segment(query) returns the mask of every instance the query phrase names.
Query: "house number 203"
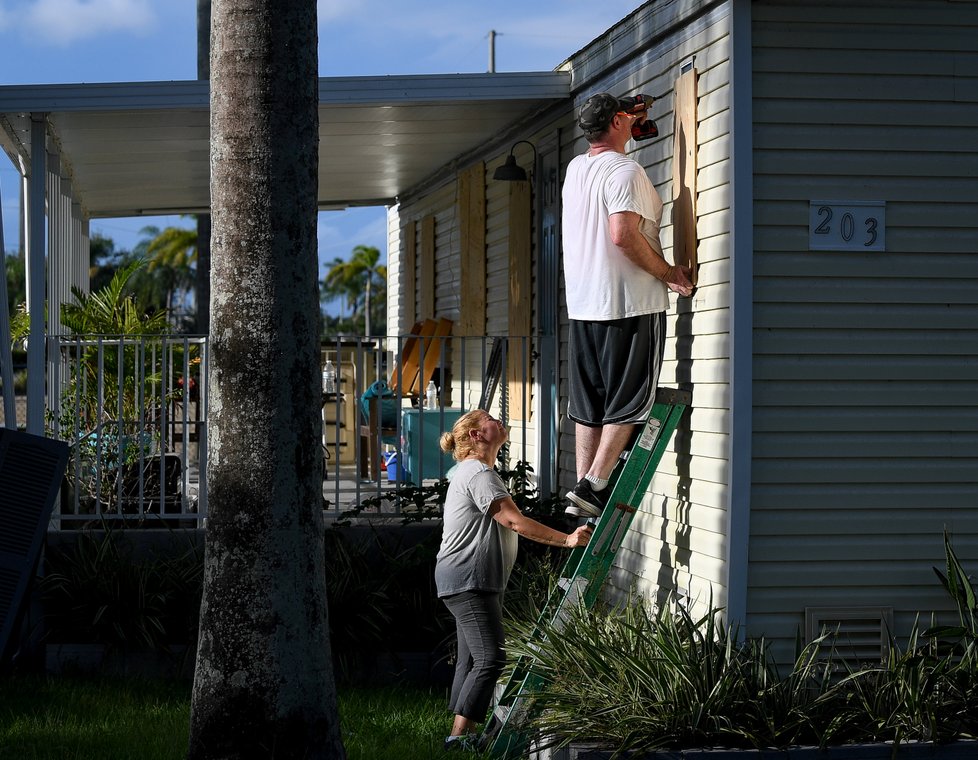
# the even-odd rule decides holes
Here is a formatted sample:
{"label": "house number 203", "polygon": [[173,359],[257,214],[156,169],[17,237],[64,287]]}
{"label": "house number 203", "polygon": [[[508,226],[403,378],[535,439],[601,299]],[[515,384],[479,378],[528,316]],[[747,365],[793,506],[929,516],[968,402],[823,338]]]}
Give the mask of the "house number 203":
{"label": "house number 203", "polygon": [[885,251],[885,201],[860,201],[856,202],[836,201],[810,201],[809,228],[809,250],[862,251]]}

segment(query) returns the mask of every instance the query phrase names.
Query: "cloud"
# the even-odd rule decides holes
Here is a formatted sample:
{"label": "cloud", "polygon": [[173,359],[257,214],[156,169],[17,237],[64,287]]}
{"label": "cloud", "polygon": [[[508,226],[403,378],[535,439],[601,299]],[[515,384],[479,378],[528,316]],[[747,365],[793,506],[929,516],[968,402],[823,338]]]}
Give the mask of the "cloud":
{"label": "cloud", "polygon": [[94,38],[107,32],[125,31],[144,34],[152,29],[156,21],[150,0],[34,0],[17,13],[17,23],[21,24],[29,35],[34,36],[44,42],[66,45],[78,40]]}
{"label": "cloud", "polygon": [[317,16],[318,22],[322,22],[353,15],[357,12],[355,3],[352,3],[347,0],[318,0],[317,5]]}

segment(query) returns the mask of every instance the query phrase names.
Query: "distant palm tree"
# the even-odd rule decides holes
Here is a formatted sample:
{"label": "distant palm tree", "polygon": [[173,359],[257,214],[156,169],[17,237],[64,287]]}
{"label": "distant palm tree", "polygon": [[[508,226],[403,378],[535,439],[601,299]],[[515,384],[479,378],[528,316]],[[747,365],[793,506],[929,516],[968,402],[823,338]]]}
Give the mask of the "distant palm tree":
{"label": "distant palm tree", "polygon": [[154,227],[144,228],[143,232],[155,229],[156,235],[149,242],[146,250],[150,257],[149,266],[150,271],[157,267],[167,266],[182,270],[189,270],[197,263],[197,230],[193,228],[171,227],[160,230]]}
{"label": "distant palm tree", "polygon": [[195,284],[194,269],[197,259],[197,228],[167,227],[161,230],[155,226],[147,226],[140,231],[144,238],[137,244],[134,253],[145,257],[148,263],[146,271],[154,285],[162,287],[165,293],[165,308],[169,314],[174,315],[174,304],[177,294],[188,294]]}
{"label": "distant palm tree", "polygon": [[380,252],[378,248],[372,246],[358,245],[352,251],[350,260],[335,259],[324,280],[323,292],[334,297],[346,297],[348,306],[352,308],[355,316],[361,295],[363,296],[364,328],[365,337],[372,334],[373,295],[375,287],[381,292],[386,288],[387,274],[387,265],[379,264]]}
{"label": "distant palm tree", "polygon": [[345,275],[346,260],[337,257],[329,264],[327,274],[320,286],[320,298],[323,303],[334,300],[340,300],[341,311],[340,318],[346,317],[343,309],[352,307],[360,292],[359,284],[350,282],[341,272]]}

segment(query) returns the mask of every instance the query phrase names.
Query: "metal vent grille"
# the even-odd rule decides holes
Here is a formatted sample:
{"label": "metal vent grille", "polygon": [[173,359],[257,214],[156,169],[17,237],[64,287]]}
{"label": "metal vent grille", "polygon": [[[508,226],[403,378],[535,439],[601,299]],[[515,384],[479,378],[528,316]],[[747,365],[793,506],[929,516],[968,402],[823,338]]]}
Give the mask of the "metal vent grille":
{"label": "metal vent grille", "polygon": [[811,642],[824,635],[826,639],[819,645],[823,657],[830,657],[841,666],[855,669],[880,663],[888,652],[889,635],[893,625],[893,607],[814,607],[805,609],[806,641]]}

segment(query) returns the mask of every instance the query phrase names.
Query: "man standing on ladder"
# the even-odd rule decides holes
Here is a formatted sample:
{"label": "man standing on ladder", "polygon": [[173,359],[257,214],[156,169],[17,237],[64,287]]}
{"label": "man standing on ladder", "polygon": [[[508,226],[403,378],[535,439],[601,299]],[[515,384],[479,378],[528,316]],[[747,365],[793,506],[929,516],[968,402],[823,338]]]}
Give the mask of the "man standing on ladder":
{"label": "man standing on ladder", "polygon": [[628,113],[614,95],[600,93],[590,96],[580,110],[578,122],[589,144],[589,150],[570,161],[562,189],[562,228],[563,262],[569,323],[569,416],[576,424],[576,465],[578,482],[568,494],[567,514],[577,517],[600,516],[610,493],[609,480],[620,455],[631,439],[636,424],[645,423],[654,401],[665,341],[665,312],[668,307],[668,289],[686,297],[692,293],[691,271],[686,267],[667,264],[658,238],[663,203],[641,165],[624,154],[635,123],[645,118],[645,112]]}

